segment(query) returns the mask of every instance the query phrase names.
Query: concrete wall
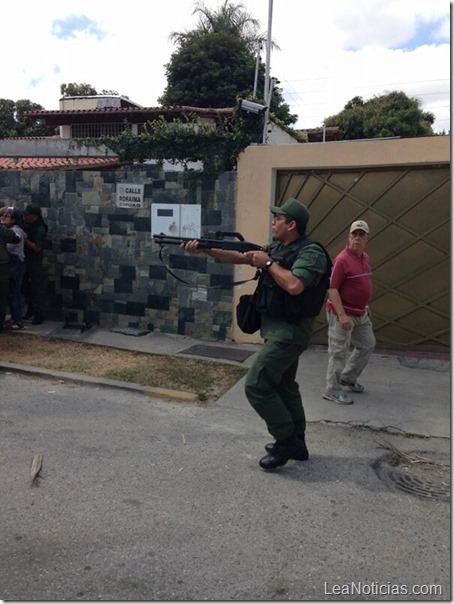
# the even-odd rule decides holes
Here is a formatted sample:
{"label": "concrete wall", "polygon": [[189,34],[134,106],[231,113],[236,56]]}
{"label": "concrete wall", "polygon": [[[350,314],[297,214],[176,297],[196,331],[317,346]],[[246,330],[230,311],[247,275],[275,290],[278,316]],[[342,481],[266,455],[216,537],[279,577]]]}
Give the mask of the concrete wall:
{"label": "concrete wall", "polygon": [[268,145],[279,145],[300,144],[298,140],[297,140],[292,136],[272,122],[269,122],[267,128],[267,136],[266,140]]}
{"label": "concrete wall", "polygon": [[[358,168],[386,170],[402,166],[450,166],[450,135],[407,139],[379,139],[356,141],[342,141],[281,146],[260,146],[248,147],[240,156],[237,170],[236,229],[244,234],[247,239],[259,243],[268,241],[270,234],[270,220],[269,207],[277,202],[277,182],[280,171],[313,171],[314,173],[339,169],[349,170]],[[261,339],[257,334],[251,335],[243,334],[235,325],[232,334],[233,339],[240,342],[257,342]],[[249,277],[253,269],[246,267],[237,267],[235,278],[240,280]],[[238,301],[239,296],[252,290],[251,283],[234,289],[234,303]],[[325,242],[324,236],[318,235],[320,242]],[[418,195],[418,183],[413,194]],[[292,196],[298,196],[295,191]]]}
{"label": "concrete wall", "polygon": [[[182,284],[168,274],[158,258],[159,247],[152,241],[150,211],[151,203],[200,204],[202,208],[202,232],[235,229],[235,194],[236,174],[224,173],[217,180],[201,181],[180,172],[164,172],[153,166],[138,166],[134,168],[103,172],[89,171],[0,171],[0,201],[22,208],[31,203],[39,205],[49,229],[45,262],[49,277],[49,318],[67,320],[72,324],[95,323],[105,327],[128,327],[212,339],[227,339],[230,330],[232,315],[232,267],[207,261],[207,257],[184,254],[176,246],[165,250],[165,261],[176,274],[185,280],[210,287],[193,288]],[[144,184],[144,207],[140,209],[124,209],[115,207],[117,183]]]}
{"label": "concrete wall", "polygon": [[[448,166],[450,161],[450,136],[428,138],[319,143],[279,146],[252,146],[240,155],[237,172],[222,174],[217,181],[194,180],[190,174],[163,171],[152,164],[113,171],[0,171],[0,201],[22,208],[29,203],[40,204],[49,227],[49,249],[45,252],[49,275],[51,316],[62,321],[68,316],[71,323],[93,322],[105,327],[131,327],[211,339],[231,339],[241,342],[259,342],[259,335],[245,335],[232,323],[236,302],[241,294],[253,290],[254,282],[232,289],[231,282],[251,278],[255,272],[252,267],[223,265],[201,256],[187,256],[175,248],[166,250],[165,258],[171,269],[185,280],[214,287],[191,288],[170,277],[158,259],[158,249],[151,239],[150,208],[152,203],[200,204],[202,208],[202,233],[223,229],[240,231],[247,240],[257,243],[268,242],[270,234],[270,206],[276,202],[279,173],[285,171],[365,168],[378,169],[400,166]],[[138,210],[115,208],[116,184],[128,183],[145,184],[145,207]]]}
{"label": "concrete wall", "polygon": [[89,147],[77,141],[65,139],[65,140],[38,138],[36,139],[7,139],[0,140],[0,157],[16,158],[31,157],[35,158],[46,157],[46,158],[53,157],[73,158],[86,157],[118,157],[115,153],[103,145],[96,147]]}

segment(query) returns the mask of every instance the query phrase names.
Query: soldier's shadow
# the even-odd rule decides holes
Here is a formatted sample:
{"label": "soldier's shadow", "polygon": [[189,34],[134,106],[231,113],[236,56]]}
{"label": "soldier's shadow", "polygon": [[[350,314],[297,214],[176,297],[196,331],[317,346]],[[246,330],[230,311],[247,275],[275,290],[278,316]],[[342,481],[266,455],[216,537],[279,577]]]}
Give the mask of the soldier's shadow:
{"label": "soldier's shadow", "polygon": [[303,462],[290,460],[286,465],[272,472],[282,479],[298,481],[306,484],[311,483],[352,483],[368,490],[382,491],[388,489],[379,478],[373,466],[377,459],[383,456],[383,451],[377,449],[376,453],[366,456],[347,456],[337,455],[311,454],[309,460]]}

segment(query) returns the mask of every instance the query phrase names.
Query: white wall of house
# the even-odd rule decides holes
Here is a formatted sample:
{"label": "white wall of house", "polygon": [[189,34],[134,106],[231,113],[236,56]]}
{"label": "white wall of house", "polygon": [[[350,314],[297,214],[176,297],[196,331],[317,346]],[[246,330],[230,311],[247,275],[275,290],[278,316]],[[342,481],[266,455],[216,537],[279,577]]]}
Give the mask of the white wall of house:
{"label": "white wall of house", "polygon": [[123,100],[123,107],[125,103],[131,107],[142,108],[142,106],[124,97],[115,95],[94,95],[92,96],[82,96],[62,97],[59,101],[59,107],[61,111],[84,109],[86,110],[108,108],[120,108]]}
{"label": "white wall of house", "polygon": [[282,129],[277,125],[270,121],[267,128],[267,137],[266,141],[268,145],[278,145],[301,144],[295,138]]}

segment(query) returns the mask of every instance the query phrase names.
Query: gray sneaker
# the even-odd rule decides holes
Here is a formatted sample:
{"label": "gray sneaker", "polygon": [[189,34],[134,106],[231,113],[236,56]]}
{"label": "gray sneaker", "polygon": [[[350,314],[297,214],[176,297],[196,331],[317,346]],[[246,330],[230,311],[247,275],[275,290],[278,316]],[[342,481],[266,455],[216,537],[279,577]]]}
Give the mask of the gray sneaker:
{"label": "gray sneaker", "polygon": [[353,404],[353,400],[345,393],[342,392],[337,394],[331,393],[325,393],[323,396],[324,399],[329,400],[335,403],[343,405],[348,405]]}
{"label": "gray sneaker", "polygon": [[343,380],[341,380],[341,384],[348,387],[351,391],[358,393],[360,393],[364,391],[364,386],[362,385],[358,382],[350,383],[352,382],[347,382]]}

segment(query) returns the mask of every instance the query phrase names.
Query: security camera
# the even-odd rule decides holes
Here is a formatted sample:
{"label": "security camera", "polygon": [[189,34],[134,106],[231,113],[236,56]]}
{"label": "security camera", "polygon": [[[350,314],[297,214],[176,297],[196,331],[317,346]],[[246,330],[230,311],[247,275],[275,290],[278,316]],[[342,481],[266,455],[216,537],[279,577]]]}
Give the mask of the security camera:
{"label": "security camera", "polygon": [[265,112],[267,108],[267,106],[261,104],[246,100],[241,100],[240,105],[240,109],[247,112],[257,114],[261,114]]}

